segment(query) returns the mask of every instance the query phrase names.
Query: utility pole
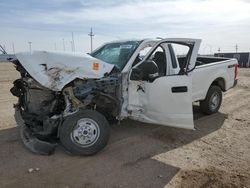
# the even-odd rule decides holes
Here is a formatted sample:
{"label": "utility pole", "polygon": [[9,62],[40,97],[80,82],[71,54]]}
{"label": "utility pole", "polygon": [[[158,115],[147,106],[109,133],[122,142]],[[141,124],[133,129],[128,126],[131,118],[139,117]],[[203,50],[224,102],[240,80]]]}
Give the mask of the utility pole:
{"label": "utility pole", "polygon": [[236,43],[235,48],[237,54],[238,52],[238,45]]}
{"label": "utility pole", "polygon": [[93,39],[94,35],[91,27],[90,33],[87,35],[90,36],[91,46],[91,53],[93,50]]}
{"label": "utility pole", "polygon": [[64,38],[62,39],[63,43],[63,49],[65,52],[65,43]]}
{"label": "utility pole", "polygon": [[72,44],[71,42],[72,46],[72,51],[75,51],[75,46],[74,39],[74,35],[72,31]]}
{"label": "utility pole", "polygon": [[29,47],[30,55],[32,50],[31,46],[32,42],[28,42],[29,46]]}
{"label": "utility pole", "polygon": [[12,46],[13,54],[15,54],[15,50],[14,43],[12,43]]}

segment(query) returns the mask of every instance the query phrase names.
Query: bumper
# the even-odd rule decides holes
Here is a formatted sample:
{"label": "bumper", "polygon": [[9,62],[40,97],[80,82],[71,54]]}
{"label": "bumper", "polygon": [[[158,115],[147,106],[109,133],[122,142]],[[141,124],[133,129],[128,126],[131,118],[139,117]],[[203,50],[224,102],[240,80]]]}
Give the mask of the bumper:
{"label": "bumper", "polygon": [[53,153],[57,145],[57,144],[44,141],[41,140],[32,135],[31,131],[25,126],[21,126],[20,131],[21,138],[24,144],[31,152],[42,155],[49,155]]}
{"label": "bumper", "polygon": [[29,129],[25,124],[23,119],[22,118],[20,111],[16,107],[15,112],[15,117],[17,125],[20,126],[20,134],[22,141],[26,148],[30,150],[31,152],[42,155],[49,155],[53,153],[57,145],[56,143],[47,142],[39,139],[32,134],[32,133]]}

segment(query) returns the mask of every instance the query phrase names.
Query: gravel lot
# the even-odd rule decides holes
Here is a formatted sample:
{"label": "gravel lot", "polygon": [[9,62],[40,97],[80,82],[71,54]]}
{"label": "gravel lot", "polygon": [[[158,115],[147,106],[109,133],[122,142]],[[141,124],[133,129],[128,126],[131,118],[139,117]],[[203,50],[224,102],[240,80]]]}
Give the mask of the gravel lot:
{"label": "gravel lot", "polygon": [[[140,123],[128,120],[118,125],[112,125],[111,138],[108,145],[103,151],[92,157],[77,157],[66,154],[61,147],[58,147],[54,155],[44,156],[35,155],[26,150],[21,143],[13,116],[13,104],[17,100],[9,92],[13,80],[19,76],[11,64],[1,62],[0,67],[0,187],[39,187],[68,188],[87,187],[181,187],[250,187],[250,69],[240,69],[238,86],[224,94],[223,103],[219,113],[209,116],[205,116],[200,113],[197,106],[194,106],[196,131],[193,131]],[[30,173],[29,168],[40,168]]]}

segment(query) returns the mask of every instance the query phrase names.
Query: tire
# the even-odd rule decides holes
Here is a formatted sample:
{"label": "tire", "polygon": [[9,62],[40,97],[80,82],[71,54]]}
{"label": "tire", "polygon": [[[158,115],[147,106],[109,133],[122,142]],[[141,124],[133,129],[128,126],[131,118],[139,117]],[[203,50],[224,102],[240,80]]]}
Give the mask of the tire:
{"label": "tire", "polygon": [[101,150],[107,145],[110,133],[110,129],[109,124],[105,117],[97,111],[89,110],[82,110],[66,118],[61,127],[60,128],[59,133],[60,141],[63,146],[66,150],[72,154],[77,155],[84,155],[86,156],[95,154]]}
{"label": "tire", "polygon": [[209,115],[214,113],[218,112],[219,109],[221,105],[222,99],[222,93],[221,88],[215,85],[211,85],[209,89],[206,96],[205,100],[200,101],[200,108],[202,112]]}

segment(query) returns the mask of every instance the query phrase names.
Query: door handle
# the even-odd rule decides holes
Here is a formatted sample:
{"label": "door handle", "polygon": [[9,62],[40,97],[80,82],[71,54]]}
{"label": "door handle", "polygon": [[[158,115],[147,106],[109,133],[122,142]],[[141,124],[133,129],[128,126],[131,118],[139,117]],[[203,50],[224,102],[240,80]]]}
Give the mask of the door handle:
{"label": "door handle", "polygon": [[174,93],[180,93],[187,92],[188,91],[188,87],[186,86],[180,86],[176,87],[172,87],[171,89],[173,94]]}

